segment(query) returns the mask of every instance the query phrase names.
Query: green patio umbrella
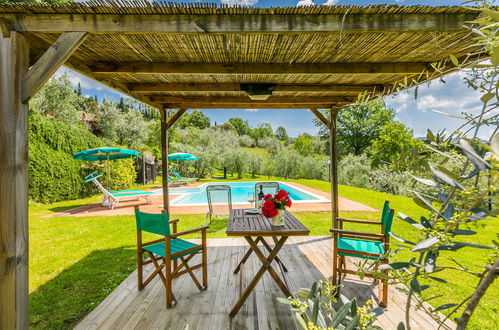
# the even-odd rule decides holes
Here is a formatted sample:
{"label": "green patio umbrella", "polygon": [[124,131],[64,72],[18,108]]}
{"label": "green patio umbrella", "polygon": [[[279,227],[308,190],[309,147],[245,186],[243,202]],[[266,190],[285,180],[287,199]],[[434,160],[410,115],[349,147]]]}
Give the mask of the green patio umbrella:
{"label": "green patio umbrella", "polygon": [[188,153],[173,153],[168,155],[168,160],[171,161],[176,161],[176,162],[184,160],[188,158],[193,157],[193,155]]}
{"label": "green patio umbrella", "polygon": [[110,188],[110,160],[122,159],[140,156],[140,153],[136,151],[127,149],[110,147],[103,147],[99,148],[91,149],[82,151],[73,155],[73,158],[78,160],[93,161],[107,161],[107,181],[108,191]]}

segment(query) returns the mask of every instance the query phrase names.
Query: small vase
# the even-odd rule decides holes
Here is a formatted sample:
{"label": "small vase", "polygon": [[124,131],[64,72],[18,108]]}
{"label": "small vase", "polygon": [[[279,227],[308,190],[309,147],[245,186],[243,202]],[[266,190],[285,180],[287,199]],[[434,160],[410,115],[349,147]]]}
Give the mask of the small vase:
{"label": "small vase", "polygon": [[284,226],[285,220],[285,210],[278,210],[278,214],[273,217],[272,218],[272,225],[275,226]]}

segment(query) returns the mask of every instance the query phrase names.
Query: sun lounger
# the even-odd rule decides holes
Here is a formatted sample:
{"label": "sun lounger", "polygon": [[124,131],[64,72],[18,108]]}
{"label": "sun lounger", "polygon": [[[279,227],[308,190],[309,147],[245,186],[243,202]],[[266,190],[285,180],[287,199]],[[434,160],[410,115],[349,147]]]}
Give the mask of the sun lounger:
{"label": "sun lounger", "polygon": [[171,170],[170,174],[175,176],[179,181],[192,182],[198,180],[198,178],[183,178],[175,169]]}
{"label": "sun lounger", "polygon": [[143,197],[148,204],[152,204],[152,199],[151,201],[150,195],[154,193],[152,190],[147,192],[139,190],[121,191],[116,191],[110,192],[102,186],[102,184],[96,179],[102,176],[100,175],[94,175],[97,173],[95,172],[85,177],[84,182],[93,182],[102,193],[103,193],[104,197],[101,205],[114,209],[115,206],[119,204],[120,200],[126,198],[134,197],[138,200]]}

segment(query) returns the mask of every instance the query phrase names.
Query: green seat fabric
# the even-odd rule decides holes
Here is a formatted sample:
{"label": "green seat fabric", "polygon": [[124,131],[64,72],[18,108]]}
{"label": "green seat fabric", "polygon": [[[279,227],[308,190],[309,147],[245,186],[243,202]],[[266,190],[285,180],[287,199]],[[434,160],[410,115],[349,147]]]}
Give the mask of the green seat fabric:
{"label": "green seat fabric", "polygon": [[[173,254],[183,251],[187,250],[196,246],[196,244],[191,243],[187,241],[178,238],[171,240],[171,246],[170,253]],[[151,252],[162,257],[165,257],[165,242],[161,242],[155,244],[143,247],[143,249]],[[172,260],[191,254],[195,253],[201,250],[203,248],[199,248],[192,251],[189,251],[177,256],[172,258]]]}
{"label": "green seat fabric", "polygon": [[379,257],[371,256],[366,256],[357,254],[354,252],[361,252],[377,254],[384,255],[384,250],[383,245],[381,242],[356,239],[346,238],[340,237],[338,241],[338,249],[343,250],[349,250],[353,252],[351,253],[338,251],[339,255],[356,257],[363,258],[379,260],[385,259],[381,256]]}

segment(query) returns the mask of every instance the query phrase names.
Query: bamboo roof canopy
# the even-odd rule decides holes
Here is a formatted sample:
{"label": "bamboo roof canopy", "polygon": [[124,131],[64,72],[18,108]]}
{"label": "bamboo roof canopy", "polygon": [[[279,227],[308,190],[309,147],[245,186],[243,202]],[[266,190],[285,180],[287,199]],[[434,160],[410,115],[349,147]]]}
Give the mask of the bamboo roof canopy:
{"label": "bamboo roof canopy", "polygon": [[[98,1],[82,3],[47,4],[39,3],[0,3],[0,25],[5,36],[10,31],[22,32],[29,36],[31,64],[35,63],[57,39],[68,33],[85,33],[78,46],[66,61],[65,65],[91,78],[157,108],[316,108],[342,107],[355,102],[359,93],[368,92],[378,96],[391,93],[395,85],[406,82],[406,86],[432,78],[435,70],[432,63],[448,59],[450,54],[464,62],[477,51],[471,33],[464,25],[477,17],[478,11],[460,7],[399,6],[326,6],[271,8],[233,7],[202,3],[188,4],[140,1]],[[454,68],[448,60],[444,67],[451,72]],[[250,97],[261,94],[265,97]]]}

